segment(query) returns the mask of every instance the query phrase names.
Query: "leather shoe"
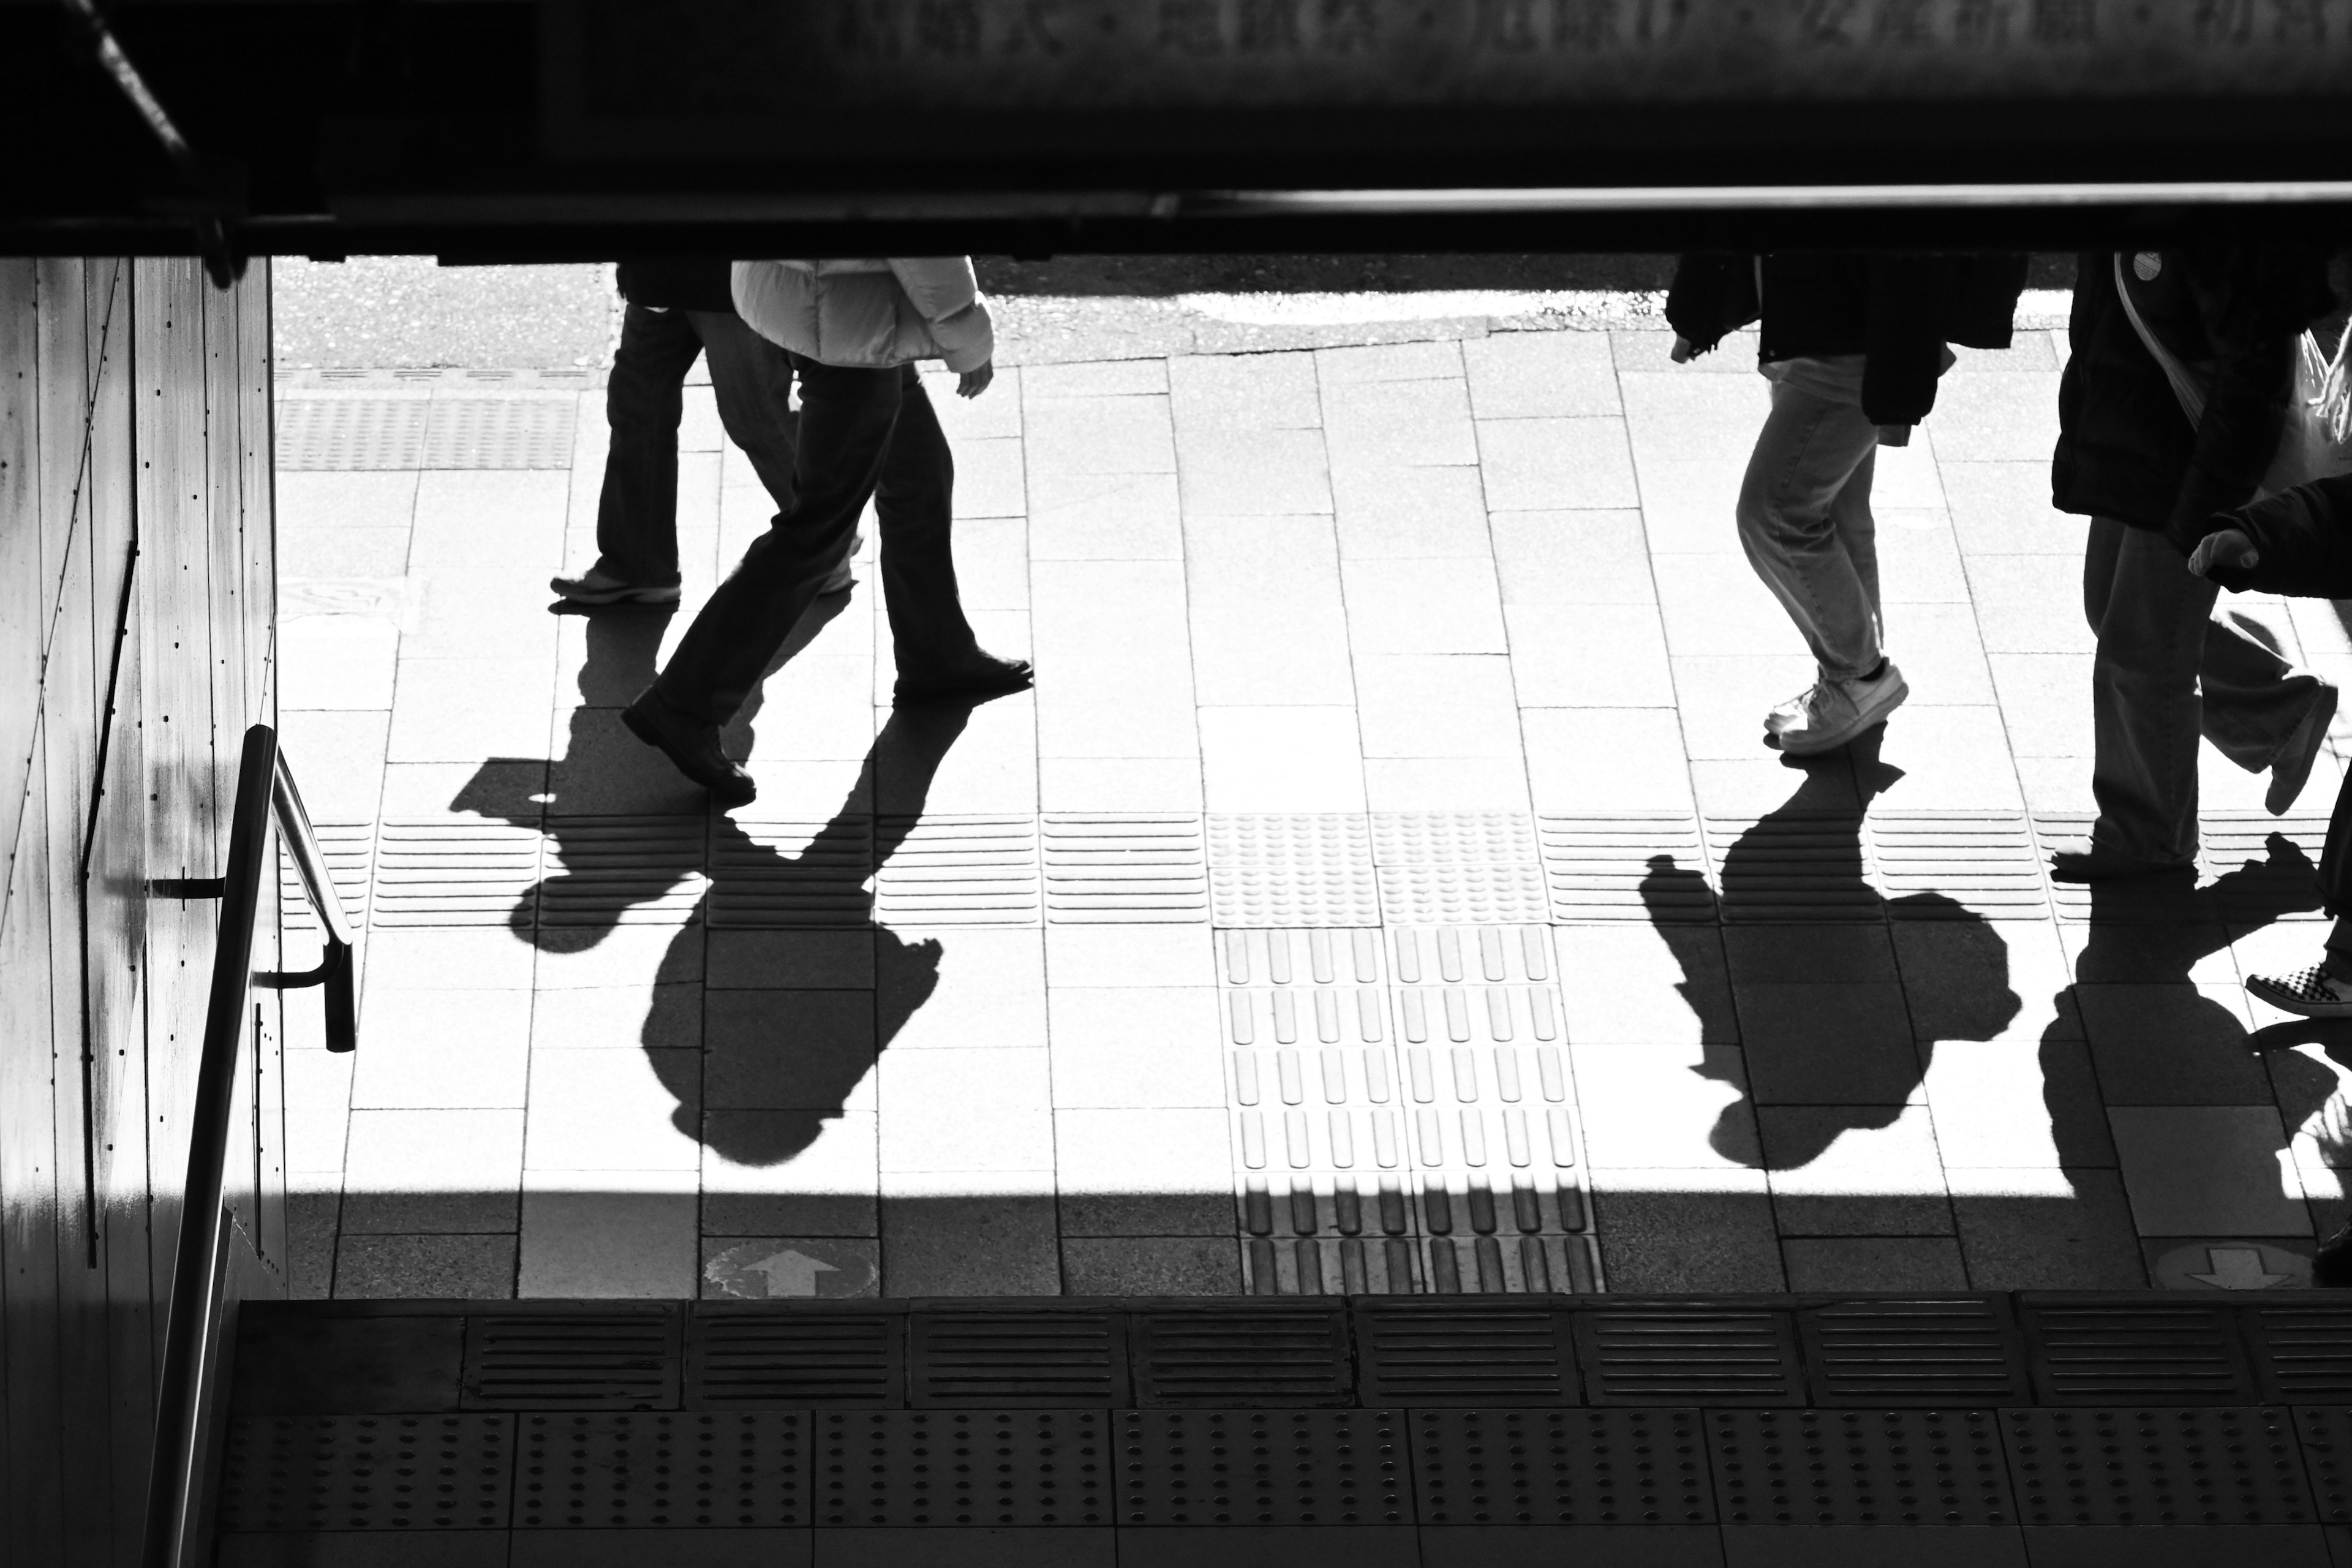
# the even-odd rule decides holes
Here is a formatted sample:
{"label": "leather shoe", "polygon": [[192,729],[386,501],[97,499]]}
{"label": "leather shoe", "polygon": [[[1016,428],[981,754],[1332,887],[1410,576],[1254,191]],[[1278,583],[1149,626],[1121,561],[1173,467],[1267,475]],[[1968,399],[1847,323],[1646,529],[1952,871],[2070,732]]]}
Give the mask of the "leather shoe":
{"label": "leather shoe", "polygon": [[719,726],[684,714],[665,704],[650,688],[621,713],[625,725],[641,740],[663,752],[685,776],[704,787],[723,806],[746,805],[757,797],[757,785],[749,773],[723,753]]}
{"label": "leather shoe", "polygon": [[997,658],[982,653],[977,663],[951,675],[924,679],[898,679],[894,687],[894,705],[905,706],[953,701],[977,702],[1026,689],[1034,683],[1034,668],[1028,660]]}
{"label": "leather shoe", "polygon": [[2083,883],[2195,874],[2195,859],[2175,861],[2150,859],[2129,855],[2086,837],[2074,837],[2054,846],[2050,858],[2050,873],[2053,880],[2074,883]]}

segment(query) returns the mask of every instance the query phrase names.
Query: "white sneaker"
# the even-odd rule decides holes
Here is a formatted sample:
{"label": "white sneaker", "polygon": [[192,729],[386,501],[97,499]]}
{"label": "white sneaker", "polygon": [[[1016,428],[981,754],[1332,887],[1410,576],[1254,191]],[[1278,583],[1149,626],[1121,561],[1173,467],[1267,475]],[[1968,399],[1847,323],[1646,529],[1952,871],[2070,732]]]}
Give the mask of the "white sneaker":
{"label": "white sneaker", "polygon": [[2328,974],[2324,968],[2316,967],[2284,975],[2251,975],[2245,982],[2246,988],[2253,996],[2283,1011],[2306,1017],[2320,1018],[2352,1017],[2352,984]]}
{"label": "white sneaker", "polygon": [[1875,679],[1820,680],[1811,689],[1774,709],[1764,722],[1768,734],[1777,740],[1783,753],[1799,756],[1818,754],[1840,748],[1883,721],[1907,698],[1908,690],[1899,670],[1890,658]]}

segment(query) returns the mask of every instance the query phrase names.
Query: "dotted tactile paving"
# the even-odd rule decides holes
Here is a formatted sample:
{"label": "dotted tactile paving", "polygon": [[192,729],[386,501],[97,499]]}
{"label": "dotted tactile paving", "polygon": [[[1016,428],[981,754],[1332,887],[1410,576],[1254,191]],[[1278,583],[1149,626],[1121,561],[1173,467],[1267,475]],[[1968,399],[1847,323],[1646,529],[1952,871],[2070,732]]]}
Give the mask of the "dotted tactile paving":
{"label": "dotted tactile paving", "polygon": [[1119,1412],[1117,1433],[1118,1522],[1129,1525],[1346,1525],[1412,1523],[1413,1514],[1404,1414],[1381,1410],[1223,1410],[1154,1409]]}
{"label": "dotted tactile paving", "polygon": [[1540,858],[1548,886],[1552,921],[1563,923],[1625,920],[1656,923],[1711,922],[1717,916],[1716,896],[1707,878],[1706,854],[1696,820],[1687,815],[1595,818],[1545,816],[1537,820]]}
{"label": "dotted tactile paving", "polygon": [[1705,1444],[1696,1410],[1504,1409],[1420,1410],[1412,1413],[1420,1522],[1426,1524],[1613,1525],[1700,1525],[1717,1522]]}
{"label": "dotted tactile paving", "polygon": [[531,1415],[520,1417],[514,1514],[517,1528],[610,1529],[662,1527],[785,1528],[808,1523],[809,1415],[796,1411],[643,1415]]}
{"label": "dotted tactile paving", "polygon": [[514,1417],[504,1415],[376,1415],[247,1417],[233,1422],[219,1490],[221,1529],[229,1532],[505,1529],[509,1525],[514,1457]]}
{"label": "dotted tactile paving", "polygon": [[986,1526],[1108,1525],[1115,1522],[1115,1415],[1109,1410],[1024,1409],[824,1413],[815,1416],[814,1493],[815,1522],[821,1526]]}
{"label": "dotted tactile paving", "polygon": [[473,398],[437,396],[431,399],[420,466],[429,469],[569,469],[573,462],[577,399],[572,395],[526,396]]}
{"label": "dotted tactile paving", "polygon": [[1206,921],[1210,910],[1205,832],[1201,817],[1177,815],[1066,816],[1045,816],[1041,825],[1046,920],[1055,923],[1100,922],[1172,922]]}
{"label": "dotted tactile paving", "polygon": [[1036,821],[1031,817],[960,816],[914,818],[882,817],[877,823],[877,841],[887,848],[876,875],[876,914],[886,924],[1034,925],[1043,918]]}
{"label": "dotted tactile paving", "polygon": [[425,396],[372,398],[350,396],[282,397],[276,404],[276,467],[282,471],[415,469],[423,467],[430,398]]}
{"label": "dotted tactile paving", "polygon": [[1890,917],[1897,919],[2039,919],[2048,917],[2049,900],[2039,852],[2022,815],[1977,816],[1888,812],[1872,815],[1868,823],[1870,851]]}
{"label": "dotted tactile paving", "polygon": [[1790,814],[1760,817],[1707,817],[1703,826],[1722,916],[1727,922],[1868,922],[1884,919],[1882,901],[1873,882],[1859,815],[1801,816]]}
{"label": "dotted tactile paving", "polygon": [[874,836],[870,818],[841,817],[830,821],[746,820],[739,816],[713,828],[708,863],[711,884],[708,904],[709,924],[720,929],[773,929],[861,926],[870,923],[874,905],[868,885],[873,874]]}
{"label": "dotted tactile paving", "polygon": [[1999,1426],[1992,1411],[1800,1410],[1708,1411],[1706,1417],[1717,1500],[1726,1523],[1782,1525],[2000,1525],[2016,1521]]}
{"label": "dotted tactile paving", "polygon": [[[355,933],[365,927],[375,841],[374,824],[313,823],[313,831],[331,881],[341,898],[346,921]],[[315,932],[320,929],[290,856],[280,847],[279,871],[283,926],[288,932]]]}
{"label": "dotted tactile paving", "polygon": [[2352,1408],[2341,1405],[2296,1406],[2293,1414],[2318,1515],[2326,1522],[2338,1524],[2352,1522]]}
{"label": "dotted tactile paving", "polygon": [[709,884],[704,871],[706,819],[699,816],[551,816],[543,823],[547,842],[540,887],[539,919],[543,926],[637,924],[676,925],[685,922],[699,907]]}
{"label": "dotted tactile paving", "polygon": [[2032,1525],[2126,1525],[2299,1524],[2317,1516],[2286,1412],[2277,1407],[2011,1409],[2002,1412],[2009,1463],[2022,1522]]}
{"label": "dotted tactile paving", "polygon": [[1429,865],[1473,866],[1533,862],[1538,856],[1532,818],[1522,813],[1374,813],[1370,819],[1374,862],[1382,867]]}
{"label": "dotted tactile paving", "polygon": [[536,917],[532,889],[540,872],[541,835],[534,829],[491,822],[447,818],[385,821],[379,835],[369,921],[380,928],[528,924]]}
{"label": "dotted tactile paving", "polygon": [[1213,816],[1206,819],[1213,918],[1218,927],[1237,928],[1375,926],[1381,922],[1381,905],[1366,817],[1356,814]]}
{"label": "dotted tactile paving", "polygon": [[1542,867],[1531,861],[1524,863],[1381,866],[1376,871],[1384,921],[1392,924],[1542,922],[1549,918],[1550,907]]}

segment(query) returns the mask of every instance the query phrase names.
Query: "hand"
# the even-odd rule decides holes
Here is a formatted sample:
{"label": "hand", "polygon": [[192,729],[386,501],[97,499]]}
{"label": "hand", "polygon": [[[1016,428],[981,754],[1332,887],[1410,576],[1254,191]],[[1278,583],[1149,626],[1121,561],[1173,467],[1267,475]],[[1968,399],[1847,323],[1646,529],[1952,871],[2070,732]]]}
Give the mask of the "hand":
{"label": "hand", "polygon": [[1678,364],[1689,362],[1694,356],[1694,349],[1689,341],[1678,333],[1675,338],[1670,353],[1672,362]]}
{"label": "hand", "polygon": [[2189,569],[2197,575],[2210,576],[2214,567],[2249,569],[2259,563],[2260,554],[2250,537],[2242,530],[2226,528],[2209,534],[2201,540],[2189,559]]}
{"label": "hand", "polygon": [[984,363],[974,370],[961,374],[956,395],[968,399],[978,396],[992,383],[993,373],[992,361]]}

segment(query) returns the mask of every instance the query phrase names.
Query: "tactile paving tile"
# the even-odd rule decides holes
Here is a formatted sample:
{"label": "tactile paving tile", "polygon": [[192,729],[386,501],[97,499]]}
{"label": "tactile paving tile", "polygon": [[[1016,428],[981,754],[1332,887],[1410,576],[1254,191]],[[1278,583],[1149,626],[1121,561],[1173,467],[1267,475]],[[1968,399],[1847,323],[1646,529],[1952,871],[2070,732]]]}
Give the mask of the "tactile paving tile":
{"label": "tactile paving tile", "polygon": [[808,1523],[809,1415],[790,1410],[664,1415],[530,1415],[520,1417],[513,1521],[518,1529],[615,1529],[678,1526],[778,1529]]}
{"label": "tactile paving tile", "polygon": [[425,396],[371,398],[341,396],[285,397],[276,400],[275,463],[279,471],[368,470],[415,469],[423,467],[430,398]]}
{"label": "tactile paving tile", "polygon": [[747,820],[739,816],[730,818],[730,826],[714,828],[707,866],[711,881],[708,903],[709,924],[721,929],[768,929],[864,926],[871,921],[874,838],[870,818],[840,817],[831,821]]}
{"label": "tactile paving tile", "polygon": [[[2324,853],[2329,820],[2325,815],[2284,816],[2221,815],[2200,819],[2204,860],[2217,878],[2212,889],[2225,921],[2255,925],[2276,921],[2314,921],[2325,918],[2315,871]],[[2284,838],[2293,851],[2275,855],[2269,843],[2273,835]]]}
{"label": "tactile paving tile", "polygon": [[1276,1172],[1243,1175],[1237,1184],[1243,1243],[1244,1289],[1252,1295],[1304,1297],[1409,1294],[1420,1288],[1422,1261],[1415,1238],[1412,1205],[1401,1173],[1312,1174]]}
{"label": "tactile paving tile", "polygon": [[1422,1408],[1521,1405],[1562,1406],[1577,1404],[1579,1382],[1568,1314],[1548,1300],[1521,1300],[1504,1301],[1365,1301],[1355,1308],[1360,1395],[1368,1403]]}
{"label": "tactile paving tile", "polygon": [[2021,1336],[2006,1299],[1994,1297],[1849,1300],[1801,1310],[1797,1318],[1814,1399],[1825,1405],[1974,1405],[1989,1407],[2032,1403],[2032,1394]]}
{"label": "tactile paving tile", "polygon": [[2003,1410],[2009,1463],[2021,1521],[2030,1525],[2145,1525],[2297,1524],[2317,1517],[2286,1411],[2274,1407],[2020,1409]]}
{"label": "tactile paving tile", "polygon": [[1535,863],[1513,864],[1383,867],[1376,868],[1383,919],[1391,924],[1541,922],[1549,919],[1549,903],[1542,868]]}
{"label": "tactile paving tile", "polygon": [[577,399],[572,395],[478,398],[435,397],[430,402],[420,467],[430,469],[568,469],[573,462]]}
{"label": "tactile paving tile", "polygon": [[1723,920],[1728,922],[1872,922],[1885,918],[1881,898],[1872,880],[1859,815],[1790,816],[1704,819],[1704,832]]}
{"label": "tactile paving tile", "polygon": [[[2080,923],[2096,918],[2101,923],[2160,924],[2219,918],[2214,903],[2196,885],[2189,873],[2179,877],[2085,883],[2049,880],[2053,903],[2061,921]],[[2061,841],[2086,837],[2095,819],[2091,814],[2035,814],[2029,818],[2036,839],[2038,856],[2046,866],[2050,853]]]}
{"label": "tactile paving tile", "polygon": [[1577,1314],[1574,1323],[1589,1401],[1602,1405],[1697,1405],[1732,1406],[1798,1406],[1808,1403],[1794,1326],[1787,1308],[1742,1302],[1666,1298],[1611,1303]]}
{"label": "tactile paving tile", "polygon": [[534,885],[540,873],[541,836],[536,829],[493,822],[443,817],[384,822],[378,839],[370,922],[383,928],[528,924],[535,918]]}
{"label": "tactile paving tile", "polygon": [[1548,884],[1552,920],[1561,923],[1623,920],[1657,923],[1712,922],[1717,917],[1716,896],[1707,878],[1706,856],[1696,820],[1687,815],[1597,818],[1547,816],[1538,819],[1540,857]]}
{"label": "tactile paving tile", "polygon": [[1381,907],[1366,817],[1355,814],[1213,816],[1206,819],[1213,922],[1224,928],[1334,927],[1377,926],[1381,921]]}
{"label": "tactile paving tile", "polygon": [[909,1319],[908,1339],[908,1403],[915,1407],[1113,1407],[1129,1403],[1125,1319],[1117,1313],[1081,1304],[914,1312]]}
{"label": "tactile paving tile", "polygon": [[2248,1310],[2240,1318],[2253,1342],[2262,1398],[2296,1405],[2352,1398],[2352,1305],[2337,1305],[2322,1298],[2310,1305],[2262,1305]]}
{"label": "tactile paving tile", "polygon": [[1303,1305],[1136,1311],[1130,1318],[1130,1367],[1137,1404],[1148,1407],[1353,1406],[1353,1354],[1343,1310]]}
{"label": "tactile paving tile", "polygon": [[1687,1409],[1601,1410],[1496,1408],[1412,1412],[1419,1521],[1425,1525],[1705,1525],[1717,1521],[1698,1411]]}
{"label": "tactile paving tile", "polygon": [[1549,931],[1539,922],[1518,925],[1440,926],[1423,929],[1399,929],[1389,931],[1394,979],[1401,984],[1454,985],[1458,984],[1547,984],[1557,980]]}
{"label": "tactile paving tile", "polygon": [[514,1416],[504,1415],[373,1415],[248,1417],[233,1422],[218,1493],[222,1530],[232,1532],[505,1529],[509,1525],[513,1465]]}
{"label": "tactile paving tile", "polygon": [[[313,823],[313,832],[327,867],[330,879],[341,897],[346,921],[355,933],[365,928],[376,828],[373,823]],[[280,846],[279,865],[282,923],[288,932],[312,932],[320,929],[292,859]]]}
{"label": "tactile paving tile", "polygon": [[1033,817],[956,816],[917,818],[883,817],[877,824],[877,844],[888,847],[876,875],[876,916],[881,921],[909,924],[1034,925],[1042,917],[1037,824]]}
{"label": "tactile paving tile", "polygon": [[1102,922],[1181,922],[1207,921],[1210,908],[1205,834],[1202,818],[1192,815],[1047,815],[1041,823],[1046,920],[1055,923]]}
{"label": "tactile paving tile", "polygon": [[2233,1310],[2226,1306],[2179,1300],[2070,1300],[2026,1298],[2020,1314],[2037,1388],[2042,1401],[2058,1405],[2184,1404],[2249,1405],[2260,1396]]}
{"label": "tactile paving tile", "polygon": [[1020,1409],[822,1413],[814,1417],[814,1514],[818,1526],[984,1526],[1109,1525],[1115,1519],[1115,1415],[1109,1410]]}
{"label": "tactile paving tile", "polygon": [[1538,858],[1532,818],[1522,813],[1374,813],[1370,819],[1374,861],[1381,867],[1424,865],[1479,866],[1532,862]]}
{"label": "tactile paving tile", "polygon": [[497,1408],[532,1410],[675,1410],[680,1403],[681,1315],[676,1308],[634,1309],[615,1307],[563,1311],[528,1311],[478,1315],[468,1319],[461,1401],[467,1409]]}
{"label": "tactile paving tile", "polygon": [[1154,1409],[1120,1411],[1116,1428],[1118,1523],[1139,1526],[1210,1525],[1272,1526],[1409,1524],[1413,1521],[1405,1413],[1384,1410]]}
{"label": "tactile paving tile", "polygon": [[539,918],[543,926],[684,923],[699,908],[709,884],[702,869],[707,823],[703,816],[550,816],[543,821],[546,841],[540,888]]}
{"label": "tactile paving tile", "polygon": [[2352,1409],[2342,1405],[2307,1405],[2295,1407],[2293,1414],[2318,1517],[2333,1524],[2352,1523]]}
{"label": "tactile paving tile", "polygon": [[690,1316],[688,1328],[685,1403],[689,1409],[786,1407],[829,1408],[893,1408],[905,1405],[905,1325],[903,1313],[849,1310],[736,1310],[701,1304]]}
{"label": "tactile paving tile", "polygon": [[1873,813],[1867,821],[1871,855],[1889,917],[1899,919],[2041,919],[2049,916],[2049,899],[2039,851],[2021,814],[1969,816],[1898,812]]}
{"label": "tactile paving tile", "polygon": [[1999,1424],[1991,1410],[1710,1410],[1706,1415],[1717,1494],[1726,1524],[1858,1526],[2000,1525],[2016,1521]]}

